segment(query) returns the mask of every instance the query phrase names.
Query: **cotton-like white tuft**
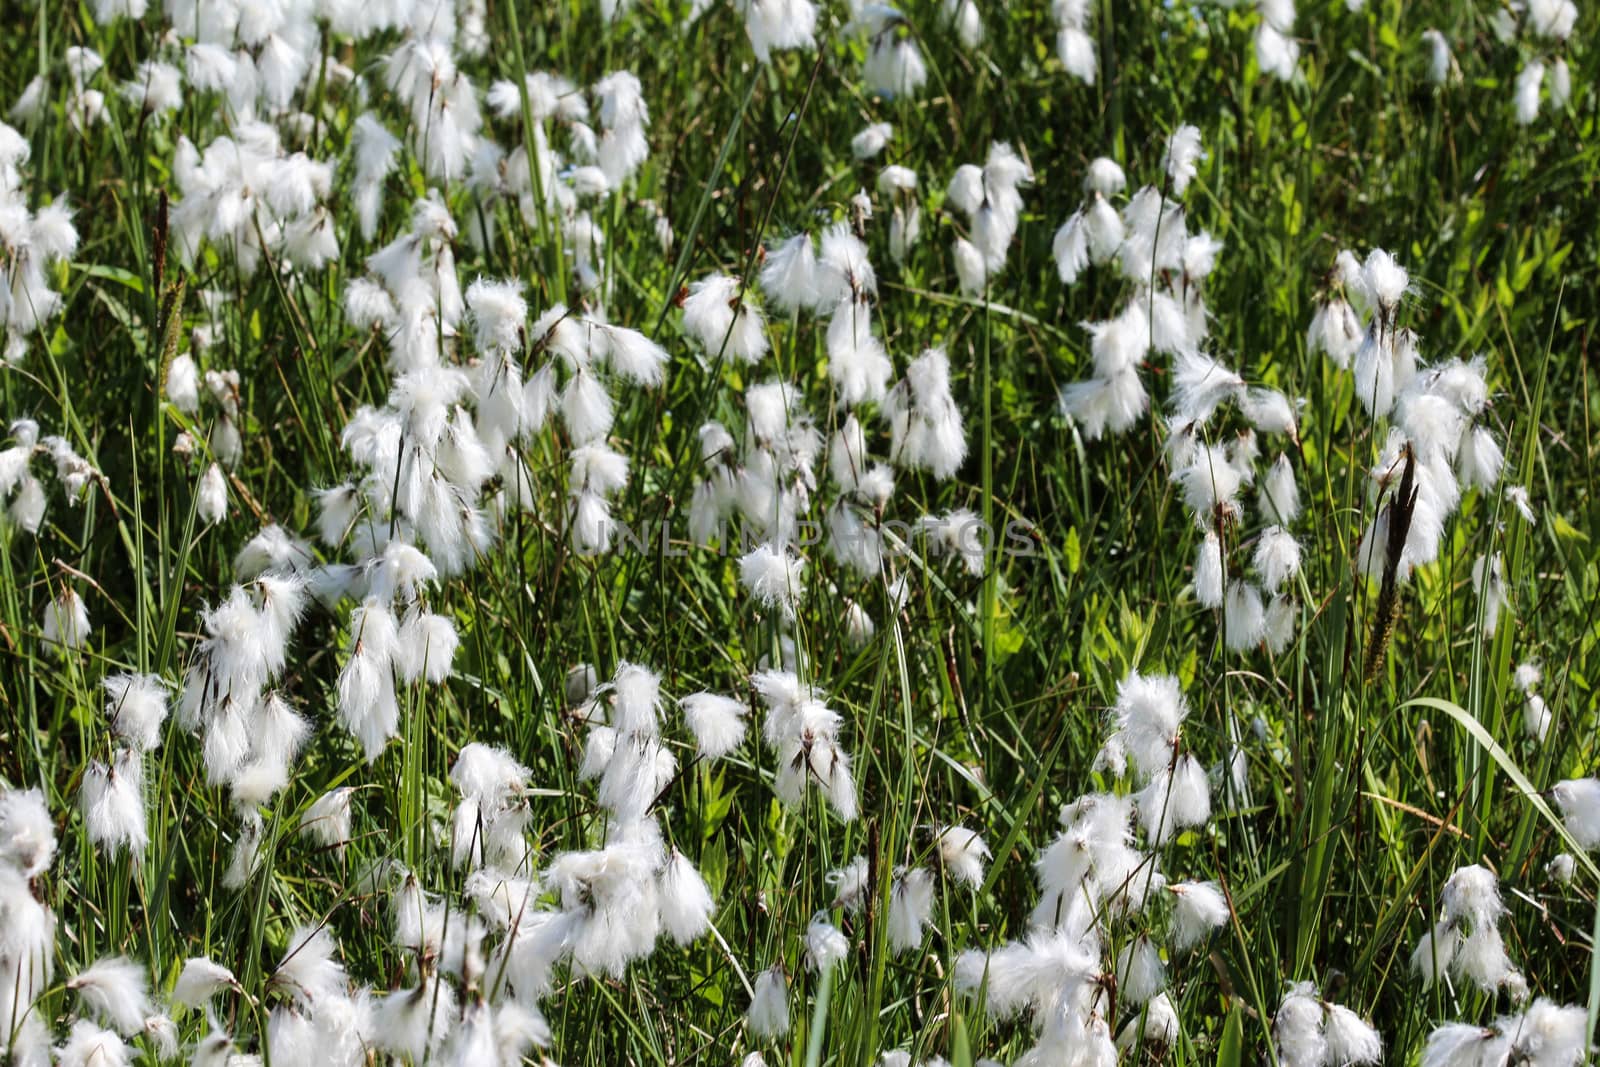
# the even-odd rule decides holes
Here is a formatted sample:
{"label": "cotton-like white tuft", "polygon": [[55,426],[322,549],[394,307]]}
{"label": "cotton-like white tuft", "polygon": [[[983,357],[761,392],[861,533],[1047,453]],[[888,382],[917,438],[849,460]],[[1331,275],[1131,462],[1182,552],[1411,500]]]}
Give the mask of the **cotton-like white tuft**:
{"label": "cotton-like white tuft", "polygon": [[1423,32],[1421,40],[1427,51],[1428,58],[1427,77],[1429,82],[1435,85],[1444,85],[1451,77],[1455,64],[1448,41],[1439,30],[1431,28]]}
{"label": "cotton-like white tuft", "polygon": [[786,978],[781,964],[776,964],[760,973],[755,980],[752,999],[747,1018],[747,1026],[752,1036],[759,1040],[776,1039],[788,1033],[790,1025]]}
{"label": "cotton-like white tuft", "polygon": [[26,879],[31,879],[48,870],[54,857],[57,843],[54,826],[41,789],[0,789],[0,865],[9,865]]}
{"label": "cotton-like white tuft", "polygon": [[1199,943],[1214,930],[1227,922],[1231,913],[1227,900],[1215,882],[1185,882],[1171,884],[1167,888],[1174,896],[1172,942],[1174,949],[1185,950]]}
{"label": "cotton-like white tuft", "polygon": [[[73,1023],[65,1042],[54,1050],[56,1067],[128,1067],[135,1050],[128,1046],[111,1030],[103,1030],[87,1020],[80,1020]],[[39,1063],[47,1063],[49,1059],[40,1059]]]}
{"label": "cotton-like white tuft", "polygon": [[778,609],[784,618],[792,620],[799,600],[804,591],[805,561],[783,549],[775,548],[769,544],[762,544],[739,559],[740,581],[756,600],[765,607]]}
{"label": "cotton-like white tuft", "polygon": [[1540,107],[1541,93],[1546,71],[1544,63],[1537,59],[1529,61],[1516,76],[1514,90],[1514,106],[1516,121],[1521,125],[1531,125],[1538,116]]}
{"label": "cotton-like white tuft", "polygon": [[1184,195],[1190,183],[1196,175],[1199,161],[1205,157],[1199,129],[1192,125],[1182,125],[1172,133],[1168,139],[1163,166],[1171,183],[1174,194],[1180,197]]}
{"label": "cotton-like white tuft", "polygon": [[287,990],[303,1005],[313,1005],[325,1000],[332,1000],[342,996],[347,988],[344,968],[335,957],[336,947],[331,934],[324,926],[303,925],[293,930],[277,968],[271,973],[269,983]]}
{"label": "cotton-like white tuft", "polygon": [[983,883],[985,863],[990,856],[990,850],[982,838],[975,832],[962,826],[949,826],[935,830],[935,837],[941,861],[955,881],[969,888],[977,889]]}
{"label": "cotton-like white tuft", "polygon": [[949,360],[943,348],[927,349],[908,366],[904,379],[894,387],[882,409],[891,426],[891,460],[912,470],[927,470],[942,481],[954,475],[966,459],[967,447],[961,413],[951,393]]}
{"label": "cotton-like white tuft", "polygon": [[352,833],[351,803],[354,789],[341,786],[321,795],[307,808],[300,821],[300,830],[303,835],[325,847],[338,847],[350,842]]}
{"label": "cotton-like white tuft", "polygon": [[701,875],[681,852],[673,849],[661,877],[660,897],[663,927],[678,945],[686,945],[704,934],[710,927],[710,918],[715,908],[713,899]]}
{"label": "cotton-like white tuft", "polygon": [[1590,777],[1561,781],[1552,788],[1551,794],[1562,813],[1566,829],[1581,848],[1592,851],[1600,848],[1600,780]]}
{"label": "cotton-like white tuft", "polygon": [[683,327],[708,357],[726,356],[741,363],[754,364],[764,356],[768,347],[761,308],[750,300],[748,294],[741,295],[739,279],[719,274],[714,274],[691,284],[683,305]]}
{"label": "cotton-like white tuft", "polygon": [[1286,581],[1299,572],[1301,560],[1301,549],[1297,540],[1282,527],[1274,525],[1267,528],[1259,535],[1253,561],[1255,569],[1260,576],[1264,590],[1270,594],[1275,594]]}
{"label": "cotton-like white tuft", "polygon": [[893,136],[893,126],[888,123],[875,123],[864,128],[852,138],[851,145],[852,155],[859,160],[871,159],[881,153]]}
{"label": "cotton-like white tuft", "polygon": [[1137,1043],[1142,1042],[1144,1047],[1154,1050],[1170,1047],[1177,1039],[1180,1031],[1179,1019],[1169,994],[1162,992],[1145,1003],[1143,1013],[1131,1015],[1117,1036],[1116,1049],[1123,1052],[1133,1049]]}
{"label": "cotton-like white tuft", "polygon": [[849,943],[844,934],[821,914],[811,918],[804,937],[807,961],[814,971],[824,972],[845,959],[849,952]]}
{"label": "cotton-like white tuft", "polygon": [[395,660],[402,678],[409,683],[425,678],[430,683],[439,684],[449,677],[455,652],[459,644],[459,637],[452,620],[445,616],[429,612],[413,611],[408,613],[398,630]]}
{"label": "cotton-like white tuft", "polygon": [[802,233],[768,247],[760,278],[763,291],[769,304],[778,311],[791,314],[803,309],[813,309],[819,302],[816,253],[810,235]]}
{"label": "cotton-like white tuft", "polygon": [[1523,709],[1523,730],[1525,735],[1541,743],[1545,741],[1553,721],[1553,715],[1541,696],[1536,693],[1529,693],[1524,696]]}
{"label": "cotton-like white tuft", "polygon": [[1119,995],[1127,1004],[1141,1005],[1146,1003],[1166,986],[1166,968],[1158,949],[1148,938],[1141,936],[1127,943],[1118,954],[1116,965],[1117,986]]}
{"label": "cotton-like white tuft", "polygon": [[143,795],[144,775],[141,753],[133,750],[121,750],[110,765],[94,761],[85,769],[79,792],[79,804],[90,841],[113,853],[125,848],[137,858],[149,843]]}
{"label": "cotton-like white tuft", "polygon": [[815,45],[814,35],[817,18],[817,10],[812,0],[753,0],[745,7],[746,31],[756,56],[763,63],[770,62],[770,53],[775,50],[812,49]]}
{"label": "cotton-like white tuft", "polygon": [[921,945],[925,926],[930,921],[934,904],[935,887],[932,877],[926,869],[918,867],[898,873],[890,889],[889,928],[889,940],[892,950],[897,954],[913,950]]}
{"label": "cotton-like white tuft", "polygon": [[1484,636],[1492,639],[1496,634],[1501,611],[1510,603],[1504,576],[1502,558],[1498,552],[1490,556],[1480,556],[1475,559],[1471,572],[1474,589],[1479,596],[1481,607],[1481,623]]}
{"label": "cotton-like white tuft", "polygon": [[732,698],[707,692],[701,692],[680,698],[687,726],[696,739],[699,755],[707,759],[718,759],[727,755],[742,743],[747,729],[746,719],[747,709],[743,703]]}
{"label": "cotton-like white tuft", "polygon": [[1338,1062],[1330,1059],[1324,1030],[1324,1010],[1312,983],[1297,983],[1290,988],[1273,1019],[1272,1032],[1278,1062],[1286,1067],[1322,1067],[1326,1064]]}
{"label": "cotton-like white tuft", "polygon": [[1382,1060],[1383,1044],[1380,1034],[1351,1009],[1340,1005],[1331,1004],[1326,1007],[1325,1034],[1327,1062],[1345,1065],[1376,1064]]}
{"label": "cotton-like white tuft", "polygon": [[44,641],[62,653],[80,648],[87,643],[92,630],[87,609],[82,597],[74,590],[63,587],[59,594],[46,607],[40,632]]}
{"label": "cotton-like white tuft", "polygon": [[186,960],[171,995],[172,1002],[176,1005],[193,1009],[201,1006],[222,989],[237,986],[237,980],[231,970],[205,957],[193,957]]}
{"label": "cotton-like white tuft", "polygon": [[1210,609],[1221,608],[1224,602],[1225,575],[1220,540],[1214,531],[1208,530],[1197,551],[1193,581],[1197,600],[1201,606]]}
{"label": "cotton-like white tuft", "polygon": [[143,967],[126,957],[105,957],[69,979],[66,985],[93,1014],[125,1037],[131,1037],[142,1031],[144,1021],[153,1011],[148,992],[148,983]]}
{"label": "cotton-like white tuft", "polygon": [[152,675],[121,674],[105,678],[102,684],[106,692],[105,717],[111,732],[143,751],[151,751],[161,744],[161,728],[167,716],[167,692],[159,677]]}

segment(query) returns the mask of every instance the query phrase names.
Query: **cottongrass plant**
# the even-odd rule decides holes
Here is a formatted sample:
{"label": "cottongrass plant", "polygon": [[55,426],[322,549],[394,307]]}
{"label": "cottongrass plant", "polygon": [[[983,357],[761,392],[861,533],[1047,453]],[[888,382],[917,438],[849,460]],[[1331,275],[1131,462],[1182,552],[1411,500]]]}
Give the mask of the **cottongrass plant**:
{"label": "cottongrass plant", "polygon": [[70,209],[62,196],[45,206],[30,209],[24,172],[31,150],[25,135],[0,122],[0,249],[4,249],[4,266],[0,270],[0,327],[4,328],[3,360],[14,363],[23,359],[31,337],[63,308],[58,288],[52,286],[46,270],[75,253],[80,238]]}
{"label": "cottongrass plant", "polygon": [[1581,710],[1595,668],[1574,620],[1596,591],[1580,507],[1588,441],[1580,324],[1594,318],[1584,215],[1585,14],[1569,0],[1528,0],[1465,21],[1447,5],[1169,4],[1138,18],[1089,0],[903,5],[776,0],[492,5],[479,0],[215,4],[98,0],[81,10],[18,15],[0,142],[0,296],[7,436],[0,446],[0,1062],[37,1067],[739,1062],[948,1067],[1177,1063],[1578,1065],[1591,1054],[1584,996],[1600,794]]}
{"label": "cottongrass plant", "polygon": [[[1034,862],[1040,892],[1025,938],[991,951],[968,949],[957,958],[956,987],[981,996],[988,1011],[1003,1017],[1026,1011],[1038,1041],[1024,1059],[1044,1063],[1053,1049],[1071,1049],[1072,1063],[1117,1062],[1119,1048],[1165,1048],[1177,1039],[1176,1013],[1168,991],[1169,971],[1230,918],[1229,901],[1214,882],[1171,881],[1163,871],[1161,853],[1179,827],[1204,827],[1212,817],[1206,772],[1196,756],[1184,750],[1182,725],[1189,712],[1176,678],[1131,674],[1121,682],[1099,762],[1119,778],[1131,772],[1136,792],[1089,794],[1060,809],[1061,834]],[[1119,1007],[1130,1017],[1119,1035],[1111,1027]],[[1150,851],[1140,849],[1136,826]]]}

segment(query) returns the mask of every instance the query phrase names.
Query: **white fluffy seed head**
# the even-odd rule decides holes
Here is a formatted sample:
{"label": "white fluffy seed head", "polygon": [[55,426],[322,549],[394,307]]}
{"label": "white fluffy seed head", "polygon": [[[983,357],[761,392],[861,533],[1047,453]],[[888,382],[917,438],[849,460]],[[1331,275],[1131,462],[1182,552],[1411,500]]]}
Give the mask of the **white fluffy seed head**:
{"label": "white fluffy seed head", "polygon": [[1174,194],[1181,197],[1196,174],[1199,161],[1205,157],[1198,128],[1191,125],[1182,125],[1169,136],[1163,166],[1168,175]]}
{"label": "white fluffy seed head", "polygon": [[144,1020],[153,1013],[148,991],[148,983],[143,967],[126,957],[105,957],[67,980],[67,988],[73,991],[86,1008],[125,1037],[130,1037],[142,1031]]}
{"label": "white fluffy seed head", "polygon": [[813,971],[824,972],[845,959],[849,952],[849,943],[844,934],[826,918],[825,914],[820,913],[811,919],[804,937],[807,961]]}
{"label": "white fluffy seed head", "polygon": [[726,756],[741,744],[747,731],[746,708],[741,702],[729,697],[707,692],[701,692],[681,698],[680,703],[684,713],[686,724],[696,740],[699,755],[706,759],[717,759]]}
{"label": "white fluffy seed head", "polygon": [[957,883],[974,890],[983,884],[985,863],[990,856],[989,847],[976,832],[962,826],[948,826],[935,829],[935,839],[941,861],[949,874]]}
{"label": "white fluffy seed head", "polygon": [[661,883],[659,899],[661,903],[663,926],[678,945],[686,945],[703,935],[710,926],[710,919],[715,907],[711,894],[700,874],[683,854],[673,848],[660,879]]}
{"label": "white fluffy seed head", "polygon": [[1600,847],[1600,780],[1589,777],[1560,781],[1552,789],[1552,796],[1563,815],[1565,827],[1581,848],[1592,851]]}
{"label": "white fluffy seed head", "polygon": [[1227,900],[1215,882],[1185,882],[1171,884],[1167,888],[1173,895],[1173,948],[1183,951],[1199,943],[1214,930],[1227,922],[1231,914]]}
{"label": "white fluffy seed head", "polygon": [[776,964],[762,972],[755,978],[753,995],[747,1018],[747,1026],[752,1036],[759,1040],[769,1040],[779,1038],[788,1033],[790,1025],[786,978],[781,964]]}
{"label": "white fluffy seed head", "polygon": [[102,683],[106,693],[105,715],[111,733],[148,752],[160,746],[161,728],[167,715],[166,688],[156,675],[120,674],[107,677]]}
{"label": "white fluffy seed head", "polygon": [[192,1009],[202,1006],[216,993],[225,988],[238,984],[231,970],[205,957],[193,957],[186,961],[171,995],[172,1002],[176,1005]]}

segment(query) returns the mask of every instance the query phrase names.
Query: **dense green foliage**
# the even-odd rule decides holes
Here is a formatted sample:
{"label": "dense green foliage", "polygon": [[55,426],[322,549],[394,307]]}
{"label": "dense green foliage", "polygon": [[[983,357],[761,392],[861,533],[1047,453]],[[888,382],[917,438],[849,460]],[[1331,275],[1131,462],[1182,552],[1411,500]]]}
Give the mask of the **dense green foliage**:
{"label": "dense green foliage", "polygon": [[[703,421],[742,425],[744,387],[777,374],[800,383],[823,430],[835,427],[820,321],[771,316],[772,355],[754,369],[703,358],[679,331],[679,287],[713,270],[751,274],[762,243],[850,216],[850,198],[890,162],[920,175],[924,234],[902,265],[890,261],[882,200],[865,238],[879,271],[878,323],[897,370],[933,344],[947,349],[970,456],[952,481],[902,471],[892,512],[902,520],[959,507],[1031,532],[992,551],[984,578],[916,554],[890,564],[913,577],[910,604],[890,612],[883,580],[861,581],[815,550],[793,635],[845,726],[861,790],[861,819],[841,823],[818,796],[786,809],[772,793],[772,755],[752,741],[716,765],[690,759],[661,803],[664,832],[699,867],[717,899],[716,937],[663,948],[618,979],[562,981],[544,1004],[560,1063],[734,1062],[747,1051],[745,975],[786,959],[795,1025],[768,1062],[868,1064],[883,1050],[1009,1062],[1029,1045],[1026,1022],[994,1020],[949,984],[956,954],[1020,937],[1037,894],[1032,863],[1058,830],[1059,805],[1114,782],[1094,764],[1118,681],[1130,670],[1178,675],[1194,710],[1185,737],[1209,766],[1227,755],[1229,722],[1245,725],[1251,801],[1165,847],[1168,874],[1220,882],[1234,917],[1202,950],[1169,962],[1183,1034],[1167,1063],[1260,1062],[1286,982],[1309,979],[1383,1032],[1390,1062],[1411,1062],[1440,1021],[1492,1019],[1508,1002],[1438,984],[1425,992],[1407,964],[1455,867],[1482,862],[1502,878],[1507,946],[1537,994],[1595,1008],[1596,871],[1584,858],[1567,886],[1544,873],[1564,844],[1535,791],[1594,768],[1599,578],[1593,332],[1600,305],[1600,198],[1592,11],[1573,34],[1573,102],[1519,126],[1510,88],[1526,57],[1491,34],[1483,4],[1307,0],[1300,11],[1301,77],[1284,84],[1258,73],[1250,45],[1256,14],[1203,3],[1097,4],[1098,82],[1085,86],[1060,70],[1045,2],[984,3],[986,41],[964,49],[931,2],[906,5],[932,75],[920,98],[881,99],[859,84],[863,45],[828,4],[817,48],[755,64],[733,5],[718,3],[691,24],[672,0],[647,0],[609,25],[588,0],[489,6],[490,50],[462,66],[479,84],[548,69],[586,86],[617,68],[637,73],[651,111],[649,161],[599,209],[610,320],[643,330],[672,354],[664,386],[621,393],[614,437],[633,469],[615,514],[652,535],[643,546],[588,556],[569,546],[563,431],[547,428],[529,448],[536,504],[507,521],[486,560],[433,595],[463,637],[448,684],[403,689],[401,737],[370,767],[335,715],[349,607],[313,606],[296,633],[282,686],[318,729],[268,808],[264,863],[241,892],[220,885],[236,827],[225,791],[207,786],[199,742],[172,724],[147,766],[150,845],[138,860],[90,844],[75,799],[86,762],[107,755],[101,677],[129,669],[180,681],[199,634],[198,612],[227,595],[236,551],[270,521],[309,537],[318,489],[350,475],[339,434],[355,409],[388,393],[381,339],[349,324],[341,294],[431,184],[408,148],[387,184],[378,238],[365,242],[346,208],[350,127],[365,105],[403,126],[377,68],[396,36],[322,43],[367,85],[315,84],[286,146],[339,164],[330,197],[341,250],[324,272],[241,271],[209,245],[191,267],[159,251],[179,136],[203,146],[229,126],[219,94],[190,91],[177,114],[147,118],[111,89],[155,48],[163,15],[96,26],[86,6],[0,5],[0,100],[43,73],[53,89],[22,169],[29,204],[70,203],[81,242],[52,277],[65,306],[0,373],[0,413],[60,434],[105,476],[71,504],[55,489],[38,535],[0,526],[0,780],[44,789],[62,847],[37,889],[58,915],[58,977],[108,952],[146,961],[159,991],[189,956],[209,953],[263,1001],[226,1000],[236,1042],[253,1048],[272,1002],[263,986],[295,925],[327,919],[354,979],[387,990],[405,970],[385,902],[359,876],[376,858],[401,861],[433,892],[460,894],[465,875],[449,864],[450,763],[468,741],[500,743],[531,769],[537,855],[593,844],[603,820],[578,772],[585,736],[563,685],[572,665],[650,664],[668,693],[733,692],[779,647],[780,623],[740,589],[736,557],[686,543]],[[1305,399],[1293,459],[1304,505],[1297,636],[1284,654],[1229,652],[1189,584],[1199,537],[1162,459],[1165,359],[1145,370],[1157,411],[1124,436],[1085,441],[1058,407],[1058,388],[1089,373],[1087,322],[1114,315],[1128,287],[1108,269],[1063,287],[1051,256],[1052,234],[1078,206],[1089,161],[1110,155],[1136,186],[1161,183],[1165,138],[1182,122],[1199,127],[1207,155],[1186,198],[1190,223],[1224,244],[1206,289],[1214,353],[1248,379]],[[1401,321],[1419,331],[1424,361],[1484,355],[1508,481],[1529,488],[1534,524],[1494,492],[1467,492],[1438,560],[1403,587],[1384,669],[1363,680],[1377,594],[1352,568],[1385,431],[1355,404],[1351,377],[1306,348],[1306,326],[1339,249],[1388,248],[1412,275]],[[853,951],[829,980],[807,972],[797,937],[833,896],[825,874],[864,853],[878,872],[927,859],[934,823],[975,828],[995,852],[981,891],[943,884],[922,951],[891,955],[879,915],[839,916]],[[195,513],[201,461],[172,450],[191,420],[161,399],[165,364],[203,323],[217,334],[201,365],[240,371],[243,459],[230,475],[230,516],[208,528]],[[983,300],[959,295],[949,244],[966,223],[942,207],[946,180],[994,141],[1009,141],[1034,167],[1016,246]],[[499,237],[488,253],[457,242],[459,277],[519,278],[534,312],[582,299],[556,235],[452,182],[452,213],[499,212]],[[105,57],[105,118],[82,132],[67,121],[65,52],[90,45]],[[303,809],[337,785],[356,786],[354,842],[332,851],[296,834]],[[48,603],[65,583],[83,595],[95,628],[82,652],[60,656],[39,635]],[[1543,744],[1525,737],[1512,668],[1538,659],[1555,725]],[[1493,639],[1485,636],[1471,566],[1502,552],[1511,604]],[[1463,79],[1432,86],[1418,36],[1434,26],[1453,42]],[[850,138],[871,121],[892,121],[897,135],[879,160],[852,160]],[[857,647],[845,628],[846,595],[877,620],[876,636]],[[669,217],[678,241],[663,252],[644,199]],[[57,1020],[73,1009],[59,979],[44,1001]]]}

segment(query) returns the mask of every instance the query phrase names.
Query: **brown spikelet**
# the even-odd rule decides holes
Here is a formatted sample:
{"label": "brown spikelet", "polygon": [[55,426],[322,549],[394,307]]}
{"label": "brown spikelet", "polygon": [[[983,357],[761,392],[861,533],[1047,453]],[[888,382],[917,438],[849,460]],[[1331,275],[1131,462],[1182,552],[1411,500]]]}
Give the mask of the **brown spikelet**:
{"label": "brown spikelet", "polygon": [[167,192],[164,188],[160,191],[156,215],[152,229],[152,260],[153,292],[158,294],[162,292],[168,247],[169,231],[169,201]]}
{"label": "brown spikelet", "polygon": [[1415,456],[1408,442],[1403,451],[1404,466],[1397,492],[1387,506],[1388,522],[1385,563],[1381,588],[1368,651],[1365,679],[1370,682],[1382,667],[1396,618],[1397,584],[1398,569],[1412,520],[1418,491],[1414,480]]}
{"label": "brown spikelet", "polygon": [[184,276],[180,274],[164,295],[161,308],[161,329],[162,345],[160,359],[163,370],[162,381],[165,388],[165,371],[176,352],[180,341],[182,320],[181,308],[186,291],[186,282]]}

